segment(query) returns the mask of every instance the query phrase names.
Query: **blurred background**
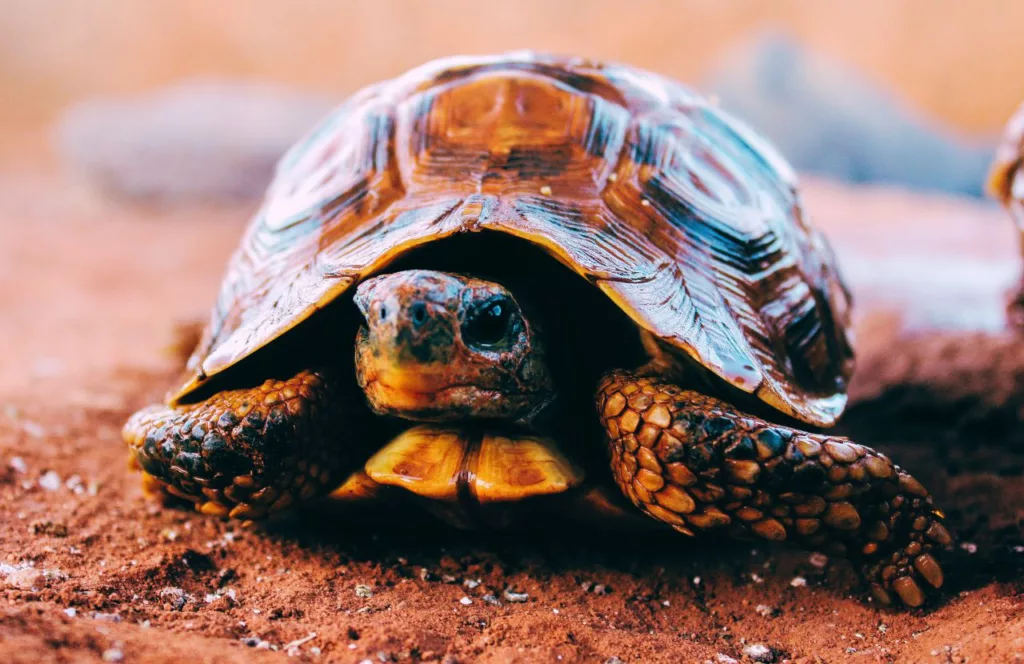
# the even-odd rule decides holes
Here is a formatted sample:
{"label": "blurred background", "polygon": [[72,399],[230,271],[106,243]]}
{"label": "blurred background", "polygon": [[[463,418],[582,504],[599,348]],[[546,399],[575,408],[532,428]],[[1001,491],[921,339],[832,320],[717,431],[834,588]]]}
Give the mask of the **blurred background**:
{"label": "blurred background", "polygon": [[[324,0],[165,0],[2,0],[0,10],[0,124],[6,137],[0,155],[5,160],[61,154],[66,165],[134,194],[186,193],[247,195],[263,187],[237,181],[259,179],[263,160],[286,146],[309,123],[355,89],[441,55],[529,48],[629,62],[699,86],[773,138],[799,169],[854,181],[879,181],[977,195],[996,135],[1024,94],[1024,3],[1012,0],[986,2],[983,7],[955,0],[783,1],[652,0],[630,3],[619,0],[538,0],[495,2],[466,0],[339,2]],[[160,184],[160,178],[182,177],[150,165],[152,181],[118,182],[158,153],[187,171],[189,160],[227,151],[250,160],[251,173],[225,182]]]}
{"label": "blurred background", "polygon": [[0,312],[0,344],[21,350],[32,375],[60,375],[78,366],[84,376],[118,362],[151,363],[154,341],[166,333],[169,319],[205,318],[226,262],[284,150],[342,99],[364,85],[399,74],[434,57],[527,48],[625,62],[676,78],[706,92],[774,140],[802,175],[807,209],[832,240],[862,312],[889,306],[908,324],[995,330],[1004,325],[1004,296],[1020,277],[1020,256],[1007,214],[982,194],[985,177],[1000,130],[1024,96],[1024,1],[991,0],[982,6],[957,0],[760,1],[678,0],[368,1],[290,0],[0,0]]}

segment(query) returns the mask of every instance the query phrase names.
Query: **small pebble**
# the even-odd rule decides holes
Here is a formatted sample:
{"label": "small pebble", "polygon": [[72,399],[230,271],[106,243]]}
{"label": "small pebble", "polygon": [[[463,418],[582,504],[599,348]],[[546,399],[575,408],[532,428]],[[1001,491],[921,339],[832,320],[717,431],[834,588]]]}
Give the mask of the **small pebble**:
{"label": "small pebble", "polygon": [[40,487],[48,491],[57,491],[61,486],[62,482],[58,474],[55,471],[51,470],[45,473],[38,481]]}
{"label": "small pebble", "polygon": [[523,603],[528,601],[529,595],[524,592],[516,592],[508,589],[503,592],[504,597],[508,602],[515,603]]}
{"label": "small pebble", "polygon": [[45,434],[45,430],[39,423],[27,420],[21,423],[22,430],[32,438],[42,438]]}
{"label": "small pebble", "polygon": [[540,188],[540,193],[545,196],[548,196],[552,195],[552,190],[550,186],[546,185],[545,185]]}
{"label": "small pebble", "polygon": [[190,599],[183,589],[174,587],[165,587],[159,591],[159,597],[169,603],[172,609],[176,611],[180,611]]}
{"label": "small pebble", "polygon": [[975,554],[977,551],[977,545],[972,542],[963,542],[960,544],[960,548],[965,551],[969,554]]}
{"label": "small pebble", "polygon": [[482,584],[480,580],[470,580],[466,579],[463,584],[466,588],[470,589],[474,589]]}
{"label": "small pebble", "polygon": [[719,652],[716,656],[716,661],[720,664],[739,664],[739,661],[732,657],[728,655]]}
{"label": "small pebble", "polygon": [[755,612],[759,615],[763,617],[770,617],[776,615],[776,608],[764,604],[760,604],[755,607]]}
{"label": "small pebble", "polygon": [[10,459],[9,466],[17,472],[22,473],[27,473],[27,466],[23,458],[17,456]]}
{"label": "small pebble", "polygon": [[124,653],[119,649],[115,648],[111,648],[104,651],[102,655],[102,660],[105,662],[109,662],[116,663],[124,661]]}
{"label": "small pebble", "polygon": [[36,535],[46,535],[60,538],[67,537],[68,533],[67,527],[62,523],[40,519],[32,522],[29,526],[29,533]]}
{"label": "small pebble", "polygon": [[467,596],[464,596],[459,600],[460,604],[465,605],[467,606],[472,604],[472,599]]}
{"label": "small pebble", "polygon": [[76,617],[77,613],[77,609],[73,607],[69,607],[69,608],[64,609],[64,614],[71,618],[72,618]]}
{"label": "small pebble", "polygon": [[743,648],[743,653],[753,661],[765,663],[772,663],[776,661],[776,651],[769,647],[761,644],[753,644]]}
{"label": "small pebble", "polygon": [[792,587],[807,587],[807,582],[806,578],[799,576],[792,578],[790,585]]}
{"label": "small pebble", "polygon": [[597,595],[607,595],[610,591],[607,585],[603,584],[597,584],[593,586],[593,593]]}
{"label": "small pebble", "polygon": [[828,563],[828,556],[819,552],[814,552],[809,555],[809,563],[814,567],[820,569],[825,567]]}
{"label": "small pebble", "polygon": [[495,595],[491,594],[487,594],[482,597],[483,602],[496,606],[501,606],[501,602]]}
{"label": "small pebble", "polygon": [[364,598],[369,598],[373,597],[373,591],[369,585],[362,584],[358,584],[355,588],[355,593],[357,597]]}
{"label": "small pebble", "polygon": [[94,612],[92,615],[92,619],[109,622],[118,623],[122,622],[121,616],[117,614],[111,613]]}

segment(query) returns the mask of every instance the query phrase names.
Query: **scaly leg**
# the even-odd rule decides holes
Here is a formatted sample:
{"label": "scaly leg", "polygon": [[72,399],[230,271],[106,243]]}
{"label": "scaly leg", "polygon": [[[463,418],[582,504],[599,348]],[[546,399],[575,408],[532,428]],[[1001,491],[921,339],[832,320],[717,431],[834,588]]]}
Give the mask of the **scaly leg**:
{"label": "scaly leg", "polygon": [[940,588],[944,578],[934,552],[952,545],[951,537],[925,488],[882,454],[842,438],[802,432],[744,414],[723,401],[633,372],[616,371],[603,378],[597,398],[599,413],[609,439],[614,478],[628,498],[649,515],[688,535],[719,528],[776,541],[793,540],[808,548],[847,556],[860,562],[873,594],[881,603],[892,603],[893,593],[908,606],[919,606],[925,601],[925,587]]}
{"label": "scaly leg", "polygon": [[284,381],[268,380],[258,387],[219,392],[200,403],[172,407],[157,404],[136,412],[124,426],[123,437],[130,447],[134,460],[146,474],[144,486],[150,494],[161,487],[171,494],[193,502],[197,510],[217,516],[253,520],[331,491],[351,470],[359,449],[365,444],[366,409],[358,392],[342,395],[339,386],[322,371],[303,371]]}

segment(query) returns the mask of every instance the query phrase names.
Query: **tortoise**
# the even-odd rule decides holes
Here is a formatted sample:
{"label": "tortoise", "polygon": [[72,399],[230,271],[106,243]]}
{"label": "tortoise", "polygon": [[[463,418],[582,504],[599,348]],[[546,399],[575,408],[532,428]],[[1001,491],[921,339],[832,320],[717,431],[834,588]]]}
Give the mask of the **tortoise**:
{"label": "tortoise", "polygon": [[[1019,233],[1022,251],[1024,248],[1024,174],[1020,168],[1024,158],[1024,103],[1022,103],[1007,123],[989,174],[987,189],[990,195],[1001,203],[1008,211]],[[1024,328],[1024,276],[1007,306],[1008,319],[1013,326],[1019,329]]]}
{"label": "tortoise", "polygon": [[142,409],[129,419],[123,433],[148,488],[186,499],[205,514],[248,521],[322,498],[344,502],[408,500],[463,528],[499,527],[545,511],[601,520],[640,518],[691,537],[707,533],[794,543],[857,560],[877,600],[918,607],[944,582],[938,552],[951,546],[951,536],[925,487],[883,455],[844,438],[801,430],[832,425],[844,409],[853,364],[849,298],[828,242],[803,212],[794,172],[766,139],[691,89],[641,68],[518,52],[437,60],[356,93],[282,158],[264,200],[230,261],[215,307],[180,384],[163,404]]}

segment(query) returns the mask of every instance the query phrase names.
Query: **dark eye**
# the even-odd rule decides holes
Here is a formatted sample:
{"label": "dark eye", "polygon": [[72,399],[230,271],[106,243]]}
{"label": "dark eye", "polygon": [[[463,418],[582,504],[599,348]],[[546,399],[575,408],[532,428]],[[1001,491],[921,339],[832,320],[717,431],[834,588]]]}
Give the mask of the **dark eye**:
{"label": "dark eye", "polygon": [[466,343],[479,346],[490,347],[498,345],[505,341],[509,335],[514,312],[512,303],[504,299],[499,299],[488,303],[468,316],[462,330],[463,338]]}

